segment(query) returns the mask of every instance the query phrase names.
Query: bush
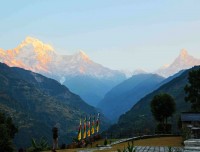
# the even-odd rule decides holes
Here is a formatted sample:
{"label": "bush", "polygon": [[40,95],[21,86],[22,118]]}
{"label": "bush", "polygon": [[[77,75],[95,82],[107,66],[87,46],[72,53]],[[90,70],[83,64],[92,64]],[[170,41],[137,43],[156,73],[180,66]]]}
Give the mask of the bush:
{"label": "bush", "polygon": [[39,152],[44,150],[48,150],[49,148],[47,140],[43,137],[38,141],[37,141],[34,139],[31,140],[32,146],[29,151],[34,152]]}
{"label": "bush", "polygon": [[6,117],[5,114],[4,114],[0,112],[0,152],[12,152],[14,150],[12,141],[15,135],[18,131],[18,130],[15,126],[12,121],[12,118],[10,117]]}
{"label": "bush", "polygon": [[63,143],[60,147],[60,149],[65,149],[66,148],[66,144]]}
{"label": "bush", "polygon": [[161,124],[159,123],[156,128],[156,132],[159,133],[169,133],[167,134],[171,133],[171,127],[172,129],[171,124],[168,124],[164,125],[166,124]]}
{"label": "bush", "polygon": [[[131,146],[128,141],[128,145],[125,149],[125,146],[123,150],[122,151],[122,152],[136,152],[136,148],[134,147],[133,140]],[[120,149],[116,150],[119,152],[121,152],[121,151]]]}
{"label": "bush", "polygon": [[107,145],[107,139],[104,140],[104,145]]}
{"label": "bush", "polygon": [[183,141],[189,139],[191,136],[191,132],[189,128],[185,127],[181,129],[181,133],[183,140]]}

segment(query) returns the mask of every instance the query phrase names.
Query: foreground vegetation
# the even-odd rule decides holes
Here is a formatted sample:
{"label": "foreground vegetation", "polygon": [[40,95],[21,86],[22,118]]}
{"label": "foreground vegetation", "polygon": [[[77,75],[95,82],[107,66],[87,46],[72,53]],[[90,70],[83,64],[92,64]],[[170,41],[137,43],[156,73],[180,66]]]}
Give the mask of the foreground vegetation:
{"label": "foreground vegetation", "polygon": [[17,127],[14,124],[11,117],[6,117],[5,114],[4,114],[0,112],[0,152],[12,152],[14,148],[13,147],[13,143],[12,141],[15,135],[18,131]]}

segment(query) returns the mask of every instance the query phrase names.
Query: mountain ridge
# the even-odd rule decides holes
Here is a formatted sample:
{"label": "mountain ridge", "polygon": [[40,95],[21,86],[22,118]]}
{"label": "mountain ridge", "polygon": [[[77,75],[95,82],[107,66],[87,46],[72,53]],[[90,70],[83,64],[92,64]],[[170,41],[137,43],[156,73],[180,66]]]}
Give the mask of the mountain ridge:
{"label": "mountain ridge", "polygon": [[[29,146],[32,138],[38,139],[42,136],[48,137],[47,138],[50,143],[52,138],[51,130],[54,125],[59,125],[59,133],[60,135],[59,140],[64,143],[77,135],[77,130],[79,122],[79,118],[83,115],[97,114],[99,112],[93,107],[84,102],[79,96],[69,91],[65,86],[54,80],[33,72],[19,68],[15,67],[8,67],[6,64],[0,63],[0,71],[1,69],[0,78],[0,111],[1,111],[11,116],[19,129],[19,133],[16,135],[15,142],[19,147]],[[104,120],[106,120],[102,114],[101,118],[103,130],[108,123]]]}
{"label": "mountain ridge", "polygon": [[160,83],[164,80],[164,78],[156,74],[137,74],[139,75],[134,75],[130,78],[122,82],[115,87],[110,90],[100,102],[97,107],[101,109],[102,111],[112,122],[116,122],[119,116],[127,111],[141,98],[158,87]]}
{"label": "mountain ridge", "polygon": [[[125,76],[122,72],[116,70],[112,70],[92,61],[87,54],[82,51],[77,52],[73,55],[61,55],[57,54],[55,50],[51,45],[45,44],[41,41],[37,39],[31,37],[27,37],[24,41],[15,48],[11,50],[4,51],[2,48],[0,51],[0,61],[12,67],[20,67],[47,76],[47,77],[55,79],[61,83],[66,85],[69,89],[75,93],[80,95],[85,101],[91,105],[95,106],[103,97],[107,91],[120,82],[127,78]],[[82,84],[88,82],[91,89],[87,90],[87,86],[80,91],[79,87],[83,87]],[[97,84],[101,85],[100,91],[96,89]],[[79,78],[79,83],[78,85],[74,77]],[[87,82],[80,81],[87,77]],[[90,98],[87,94],[91,94],[94,98]],[[104,84],[108,83],[108,85]],[[98,93],[101,92],[101,94]]]}
{"label": "mountain ridge", "polygon": [[[60,62],[69,68],[74,66],[73,70],[80,73],[84,74],[84,67],[86,70],[86,65],[90,70],[91,71],[88,70],[86,74],[90,73],[89,74],[90,76],[101,77],[110,77],[114,76],[115,73],[120,73],[120,72],[116,70],[112,70],[108,68],[103,67],[103,66],[92,61],[86,53],[81,50],[73,55],[61,55],[57,54],[54,48],[48,44],[46,44],[39,40],[31,37],[27,37],[26,39],[19,44],[16,48],[10,50],[4,51],[2,48],[0,51],[1,62],[4,62],[10,66],[17,66],[22,65],[27,67],[24,68],[30,70],[29,67],[33,67],[31,68],[33,72],[39,72],[39,73],[48,71],[49,73],[53,73],[53,71],[52,67],[56,68],[54,64],[59,64]],[[36,61],[37,65],[35,65],[36,69],[34,69],[34,65],[29,65],[28,62],[22,62],[28,60],[24,58],[30,58],[30,57],[33,56]],[[70,75],[69,71],[65,71],[63,75]],[[83,65],[74,65],[78,62],[79,62]],[[98,68],[97,73],[98,71],[97,75],[95,69],[96,68]],[[33,58],[30,59],[30,61],[34,63],[31,59],[33,60]],[[45,71],[42,67],[46,67]],[[37,68],[37,66],[42,68],[41,69]],[[39,65],[38,62],[42,64],[43,65]],[[62,70],[59,69],[61,74]],[[26,53],[30,53],[31,54],[26,54]],[[14,60],[13,62],[11,61]],[[92,64],[94,65],[89,65]],[[72,75],[74,74],[73,72]]]}
{"label": "mountain ridge", "polygon": [[194,58],[193,56],[189,55],[186,49],[182,49],[179,54],[177,58],[175,58],[175,60],[170,64],[168,64],[162,67],[155,72],[156,73],[162,76],[167,77],[171,76],[180,71],[186,69],[188,69],[196,65],[200,65],[200,59]]}
{"label": "mountain ridge", "polygon": [[167,81],[154,91],[148,94],[142,98],[128,111],[125,114],[121,115],[117,124],[110,127],[107,132],[113,132],[114,129],[117,137],[118,135],[119,137],[119,131],[126,137],[131,134],[135,134],[139,132],[155,133],[154,130],[155,130],[156,122],[153,117],[151,112],[150,103],[154,96],[160,93],[166,93],[171,95],[174,99],[176,103],[176,111],[172,118],[170,121],[172,124],[172,133],[179,133],[177,127],[177,123],[180,116],[180,113],[183,112],[190,111],[191,104],[187,102],[185,102],[184,98],[185,94],[184,89],[185,86],[188,82],[188,73],[192,70],[199,69],[200,67],[200,66],[194,66],[194,67],[187,70],[185,70],[181,71],[173,76]]}

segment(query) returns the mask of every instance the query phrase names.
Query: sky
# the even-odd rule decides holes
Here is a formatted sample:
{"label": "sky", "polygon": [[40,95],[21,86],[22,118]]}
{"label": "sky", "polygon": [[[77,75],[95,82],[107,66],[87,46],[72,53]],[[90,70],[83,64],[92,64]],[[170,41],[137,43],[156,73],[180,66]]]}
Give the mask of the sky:
{"label": "sky", "polygon": [[18,45],[28,36],[33,37],[53,46],[58,54],[63,54],[70,55],[82,50],[94,61],[102,65],[112,69],[133,71],[137,69],[143,69],[149,72],[155,71],[163,65],[171,63],[179,54],[182,48],[187,49],[188,53],[197,58],[200,58],[200,0],[5,0],[0,0],[0,48],[7,50],[15,48]]}

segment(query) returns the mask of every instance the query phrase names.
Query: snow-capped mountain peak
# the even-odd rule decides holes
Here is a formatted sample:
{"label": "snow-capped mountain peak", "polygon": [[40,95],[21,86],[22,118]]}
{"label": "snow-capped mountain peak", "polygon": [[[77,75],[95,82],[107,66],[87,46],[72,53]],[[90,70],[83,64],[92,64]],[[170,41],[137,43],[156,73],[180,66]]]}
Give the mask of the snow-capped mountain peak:
{"label": "snow-capped mountain peak", "polygon": [[110,90],[114,86],[125,79],[125,75],[118,71],[107,68],[91,60],[85,52],[80,51],[75,54],[71,55],[61,55],[57,53],[54,50],[52,46],[48,45],[37,39],[31,37],[27,37],[22,43],[15,48],[10,50],[6,50],[0,49],[0,62],[6,63],[8,65],[12,67],[20,67],[46,76],[58,80],[62,84],[66,85],[70,90],[79,95],[91,105],[95,105],[102,99],[106,92]]}
{"label": "snow-capped mountain peak", "polygon": [[45,52],[49,52],[54,51],[54,49],[51,45],[43,43],[43,42],[35,38],[31,37],[25,37],[27,38],[23,41],[22,42],[16,49],[17,50],[19,50],[25,47],[33,47],[33,48],[36,53],[40,53],[41,51]]}
{"label": "snow-capped mountain peak", "polygon": [[200,60],[193,57],[194,56],[189,55],[186,49],[182,49],[180,52],[179,56],[175,59],[175,61],[169,66],[172,67],[176,68],[181,67],[189,68],[195,65],[199,65],[200,61],[199,63]]}
{"label": "snow-capped mountain peak", "polygon": [[159,68],[161,69],[165,69],[169,67],[171,65],[169,64],[165,64],[161,67]]}
{"label": "snow-capped mountain peak", "polygon": [[186,49],[182,49],[180,52],[179,56],[168,66],[165,67],[163,66],[154,73],[156,73],[162,76],[167,77],[172,75],[180,71],[181,70],[187,69],[192,67],[196,65],[200,65],[200,59],[197,59],[190,55],[188,53]]}
{"label": "snow-capped mountain peak", "polygon": [[76,59],[80,61],[80,60],[85,62],[90,63],[91,61],[89,57],[84,51],[80,50],[79,52],[75,54]]}
{"label": "snow-capped mountain peak", "polygon": [[179,55],[179,59],[180,58],[183,60],[187,58],[189,56],[187,50],[186,49],[182,49]]}
{"label": "snow-capped mountain peak", "polygon": [[85,59],[89,59],[89,57],[84,51],[80,50],[79,53],[80,56]]}
{"label": "snow-capped mountain peak", "polygon": [[144,74],[148,74],[147,73],[144,69],[140,68],[138,69],[136,69],[133,73],[132,75]]}
{"label": "snow-capped mountain peak", "polygon": [[6,65],[19,67],[43,74],[50,77],[55,77],[60,80],[62,78],[67,76],[71,76],[84,75],[91,76],[97,78],[109,78],[117,76],[121,77],[125,77],[124,76],[121,72],[117,71],[111,70],[96,63],[92,61],[86,53],[81,50],[77,53],[73,55],[60,55],[56,53],[51,45],[43,43],[43,42],[35,38],[30,37],[26,37],[26,39],[19,45],[15,48],[11,50],[3,51],[5,50],[0,50],[0,62],[2,62],[8,64]]}

